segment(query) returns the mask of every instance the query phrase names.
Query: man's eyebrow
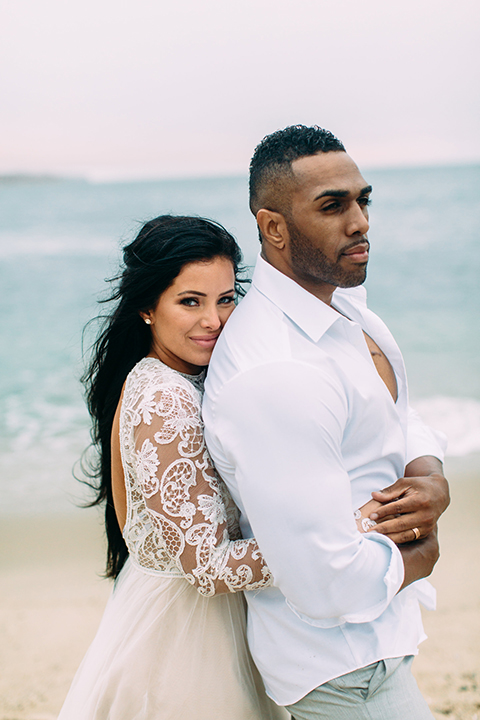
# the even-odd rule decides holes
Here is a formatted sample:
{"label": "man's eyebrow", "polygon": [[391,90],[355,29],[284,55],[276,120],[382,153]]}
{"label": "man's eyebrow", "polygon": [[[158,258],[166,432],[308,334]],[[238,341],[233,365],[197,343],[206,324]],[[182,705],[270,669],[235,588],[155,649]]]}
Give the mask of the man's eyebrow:
{"label": "man's eyebrow", "polygon": [[[351,193],[347,190],[338,190],[330,189],[324,191],[314,198],[314,202],[324,197],[336,197],[341,198],[348,197]],[[370,184],[364,188],[359,192],[358,196],[363,196],[363,195],[371,193],[373,188]]]}

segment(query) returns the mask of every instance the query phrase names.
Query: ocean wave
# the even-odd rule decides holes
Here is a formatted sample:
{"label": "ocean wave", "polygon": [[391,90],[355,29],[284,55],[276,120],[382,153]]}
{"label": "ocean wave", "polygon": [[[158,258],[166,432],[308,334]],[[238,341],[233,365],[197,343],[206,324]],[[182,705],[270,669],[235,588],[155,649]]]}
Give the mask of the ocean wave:
{"label": "ocean wave", "polygon": [[[69,402],[68,397],[59,402],[48,401],[44,398],[28,404],[17,397],[11,397],[3,402],[2,413],[0,449],[0,494],[2,498],[1,513],[56,511],[65,511],[83,502],[90,496],[87,489],[73,478],[74,465],[77,474],[82,475],[77,463],[89,442],[89,421],[86,409],[81,402]],[[412,404],[427,424],[446,433],[448,440],[447,456],[459,457],[480,451],[480,402],[474,399],[438,396],[418,400]]]}
{"label": "ocean wave", "polygon": [[448,440],[447,457],[459,457],[480,451],[480,402],[474,399],[438,396],[416,400],[412,405],[426,423],[435,429],[444,432]]}
{"label": "ocean wave", "polygon": [[[32,402],[27,403],[25,398],[14,395],[3,399],[1,427],[3,436],[1,445],[4,452],[18,453],[21,457],[34,450],[39,451],[41,447],[46,453],[62,451],[67,452],[69,448],[77,448],[87,439],[90,423],[87,411],[81,399],[73,400],[67,392],[64,397],[48,398],[37,398]],[[429,426],[444,433],[448,440],[447,456],[454,457],[463,456],[480,451],[480,402],[474,399],[442,396],[436,396],[412,401],[412,406]]]}

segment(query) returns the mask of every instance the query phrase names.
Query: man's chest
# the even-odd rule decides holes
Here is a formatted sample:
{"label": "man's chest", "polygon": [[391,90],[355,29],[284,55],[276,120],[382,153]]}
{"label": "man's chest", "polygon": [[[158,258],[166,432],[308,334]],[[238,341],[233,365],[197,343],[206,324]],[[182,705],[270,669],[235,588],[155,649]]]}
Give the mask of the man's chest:
{"label": "man's chest", "polygon": [[387,357],[376,342],[364,331],[364,337],[375,367],[380,377],[385,384],[392,397],[393,401],[396,402],[398,398],[398,388],[395,373],[391,364]]}
{"label": "man's chest", "polygon": [[[315,343],[308,337],[297,335],[295,344],[291,336],[295,358],[314,367],[319,373],[313,375],[317,387],[311,389],[312,396],[319,398],[320,405],[324,396],[323,389],[329,385],[335,388],[345,409],[342,415],[342,454],[349,468],[364,462],[367,456],[377,458],[398,450],[403,454],[405,445],[406,419],[405,412],[405,388],[400,367],[400,375],[397,380],[396,369],[386,353],[377,341],[363,331],[358,323],[339,322]],[[306,391],[301,382],[302,392]]]}

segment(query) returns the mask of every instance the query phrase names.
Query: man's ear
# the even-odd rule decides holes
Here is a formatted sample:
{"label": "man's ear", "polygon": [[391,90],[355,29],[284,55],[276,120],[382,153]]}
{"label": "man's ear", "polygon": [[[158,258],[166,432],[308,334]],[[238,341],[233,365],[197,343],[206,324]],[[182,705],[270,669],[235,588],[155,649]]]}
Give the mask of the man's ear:
{"label": "man's ear", "polygon": [[269,243],[272,247],[279,251],[284,250],[289,236],[287,226],[284,217],[281,213],[263,208],[257,212],[256,218],[258,226],[264,242]]}

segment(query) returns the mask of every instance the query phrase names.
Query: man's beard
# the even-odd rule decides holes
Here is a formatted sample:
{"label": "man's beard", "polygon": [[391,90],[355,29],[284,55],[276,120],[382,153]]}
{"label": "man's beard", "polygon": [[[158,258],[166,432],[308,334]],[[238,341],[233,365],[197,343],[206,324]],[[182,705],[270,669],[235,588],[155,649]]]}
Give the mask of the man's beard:
{"label": "man's beard", "polygon": [[[337,287],[346,288],[355,287],[364,283],[367,275],[367,266],[363,264],[351,270],[345,270],[341,264],[342,253],[339,253],[336,261],[331,260],[303,234],[299,232],[292,220],[286,220],[290,238],[290,248],[292,268],[298,277],[313,284],[329,284]],[[362,238],[343,248],[342,252],[362,242],[369,242]]]}

